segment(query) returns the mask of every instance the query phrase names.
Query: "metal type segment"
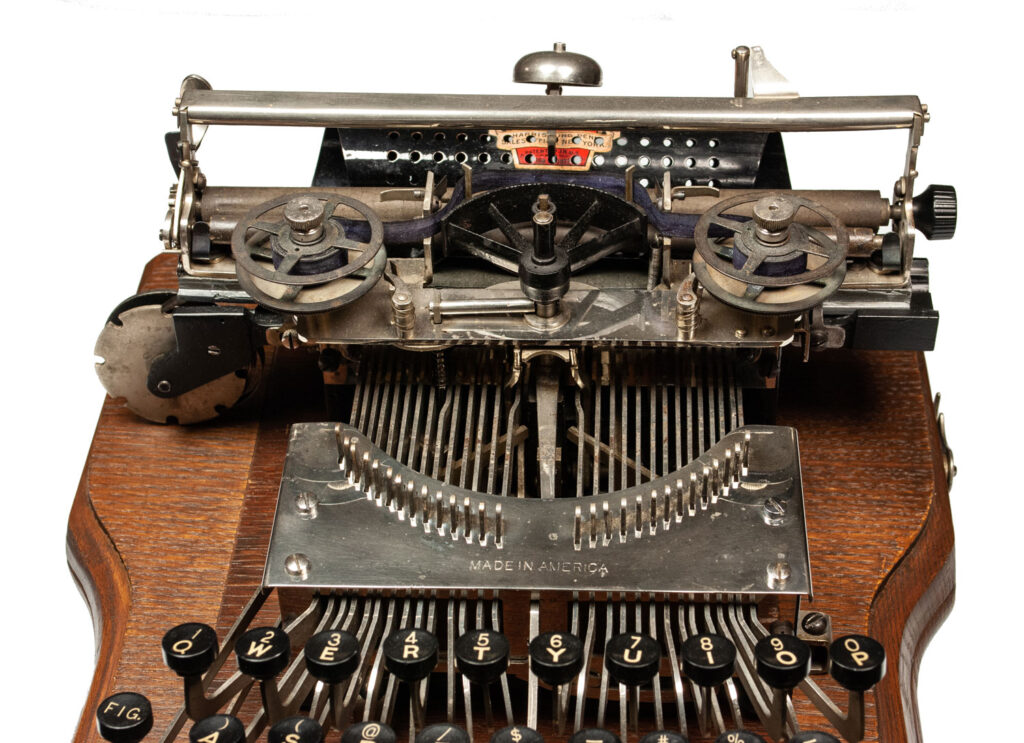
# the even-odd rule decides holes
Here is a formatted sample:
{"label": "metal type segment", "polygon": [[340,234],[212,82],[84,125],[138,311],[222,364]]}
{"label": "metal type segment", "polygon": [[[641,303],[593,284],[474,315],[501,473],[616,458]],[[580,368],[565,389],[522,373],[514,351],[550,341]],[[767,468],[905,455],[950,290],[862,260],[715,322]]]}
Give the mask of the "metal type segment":
{"label": "metal type segment", "polygon": [[[638,590],[694,594],[709,592],[755,596],[810,593],[810,580],[796,440],[793,429],[753,425],[733,432],[681,470],[609,496],[574,498],[505,498],[436,482],[389,457],[356,429],[343,424],[317,423],[293,425],[264,578],[266,586],[401,588],[414,584],[428,589],[509,589]],[[646,496],[694,473],[706,484],[712,477],[708,465],[751,435],[748,474],[723,497],[712,500],[692,518],[669,519],[670,527],[651,534],[648,526],[660,517]],[[414,527],[378,502],[376,491],[400,479],[441,494],[450,503],[447,539]],[[601,539],[574,541],[575,508],[583,505],[581,531],[603,528],[603,504],[617,510],[620,498],[631,504],[640,497],[635,514],[632,504],[619,512],[627,536],[606,546]],[[310,520],[298,517],[294,497],[299,490],[314,493],[319,499],[318,518]],[[311,563],[307,577],[300,580],[284,571],[285,559],[296,552],[298,543]],[[773,526],[764,521],[762,503],[770,495],[787,502],[787,517]],[[766,582],[765,566],[777,560],[784,553],[792,573],[783,584]],[[496,507],[502,508],[502,547],[495,545]],[[362,475],[375,465],[383,483]],[[472,517],[482,504],[484,519]]]}

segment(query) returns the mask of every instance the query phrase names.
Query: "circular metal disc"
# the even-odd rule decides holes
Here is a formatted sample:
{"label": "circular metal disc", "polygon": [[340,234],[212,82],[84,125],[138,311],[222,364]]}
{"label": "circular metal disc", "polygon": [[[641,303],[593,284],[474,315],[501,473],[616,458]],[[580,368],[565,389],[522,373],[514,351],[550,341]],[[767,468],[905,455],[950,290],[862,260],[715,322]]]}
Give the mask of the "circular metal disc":
{"label": "circular metal disc", "polygon": [[[749,222],[742,222],[726,215],[729,211],[747,203],[758,201],[762,197],[741,195],[720,202],[702,214],[694,228],[695,251],[710,268],[727,277],[741,281],[748,285],[773,288],[798,285],[820,280],[827,280],[845,265],[848,248],[848,236],[844,225],[831,211],[813,201],[790,195],[785,198],[795,207],[794,214],[801,208],[805,208],[823,218],[836,233],[834,241],[820,230],[796,223],[790,226],[792,240],[777,246],[764,246],[757,244],[752,235],[753,225]],[[709,229],[714,224],[734,231],[739,237],[748,232],[747,252],[757,251],[764,258],[797,251],[825,259],[817,266],[793,275],[775,276],[757,274],[743,268],[737,269],[732,263],[718,255],[709,235]]]}
{"label": "circular metal disc", "polygon": [[[707,264],[699,253],[695,251],[692,263],[692,268],[700,284],[713,296],[727,305],[758,314],[778,315],[798,313],[821,303],[838,289],[846,275],[846,267],[843,263],[830,275],[818,283],[776,288],[753,286],[727,276]],[[753,288],[761,291],[750,294]]]}
{"label": "circular metal disc", "polygon": [[163,312],[159,303],[135,307],[121,312],[118,317],[107,322],[97,341],[94,353],[103,360],[96,363],[96,370],[101,382],[111,397],[124,399],[128,408],[141,417],[159,423],[177,422],[183,424],[195,423],[213,418],[238,402],[247,390],[247,379],[231,373],[176,397],[162,398],[151,393],[146,384],[153,360],[177,347],[172,316]]}

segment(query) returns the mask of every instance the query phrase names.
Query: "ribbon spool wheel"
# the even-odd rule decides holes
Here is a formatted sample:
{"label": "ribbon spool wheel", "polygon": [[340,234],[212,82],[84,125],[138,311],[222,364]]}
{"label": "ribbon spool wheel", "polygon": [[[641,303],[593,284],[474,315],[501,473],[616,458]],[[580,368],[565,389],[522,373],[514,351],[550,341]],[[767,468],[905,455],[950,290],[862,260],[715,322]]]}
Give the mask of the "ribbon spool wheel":
{"label": "ribbon spool wheel", "polygon": [[[256,206],[241,219],[232,234],[231,246],[239,283],[258,303],[271,309],[298,314],[323,312],[343,306],[366,294],[383,274],[386,262],[386,253],[383,249],[383,224],[379,216],[366,204],[350,197],[321,193],[306,193],[299,195],[285,195]],[[357,218],[348,219],[336,214],[341,209]]]}
{"label": "ribbon spool wheel", "polygon": [[[838,289],[845,277],[848,240],[845,226],[831,211],[813,201],[789,194],[770,194],[766,196],[740,196],[723,201],[701,215],[694,232],[695,246],[693,269],[700,283],[715,297],[728,305],[759,314],[788,314],[797,313],[820,304]],[[810,210],[826,223],[835,238],[817,228],[794,221],[800,209]],[[712,225],[732,232],[733,247],[713,241],[709,234]],[[724,215],[754,201],[753,220],[746,221]]]}

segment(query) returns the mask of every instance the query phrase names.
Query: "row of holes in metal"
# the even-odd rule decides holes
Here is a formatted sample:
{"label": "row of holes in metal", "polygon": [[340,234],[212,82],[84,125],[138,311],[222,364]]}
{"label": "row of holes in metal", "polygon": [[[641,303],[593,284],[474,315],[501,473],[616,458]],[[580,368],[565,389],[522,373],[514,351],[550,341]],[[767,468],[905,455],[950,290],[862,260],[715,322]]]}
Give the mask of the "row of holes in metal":
{"label": "row of holes in metal", "polygon": [[[643,168],[649,167],[653,163],[650,157],[642,156],[637,159],[637,165]],[[613,160],[616,166],[624,168],[630,160],[624,155],[619,155]],[[390,150],[385,154],[388,161],[393,162],[399,159],[400,153],[395,150]],[[414,150],[409,153],[409,160],[416,163],[422,159],[423,153]],[[675,162],[671,156],[665,156],[661,158],[661,166],[668,169]],[[445,153],[438,151],[433,153],[432,158],[435,162],[442,162],[448,157]],[[457,152],[454,156],[455,161],[461,164],[469,158],[465,152]],[[487,151],[476,156],[481,163],[488,163],[492,157]],[[693,157],[683,160],[685,167],[690,168],[696,167],[698,161]],[[707,167],[713,169],[719,166],[719,158],[708,158]],[[570,158],[571,165],[583,165],[583,160],[580,155],[575,155]],[[509,164],[512,158],[510,152],[505,152],[500,155],[501,162]],[[599,154],[594,156],[594,163],[599,166],[604,165],[605,157]],[[525,162],[532,165],[536,159],[533,155],[528,153],[525,157]],[[557,163],[557,157],[550,162]]]}
{"label": "row of holes in metal", "polygon": [[[479,134],[479,141],[483,144],[492,143],[495,139],[491,134]],[[467,142],[470,136],[465,133],[459,133],[454,136],[457,143]],[[410,135],[410,139],[414,142],[420,141],[424,136],[420,131],[413,131]],[[433,139],[438,142],[446,140],[446,133],[438,131],[433,134]],[[398,140],[401,136],[400,131],[394,130],[388,133],[388,138],[393,141]],[[718,138],[708,139],[708,147],[714,149],[720,145]],[[640,137],[639,144],[644,147],[649,146],[651,142],[650,137]],[[698,142],[692,138],[687,138],[684,142],[686,147],[693,148]],[[625,146],[629,140],[623,136],[616,139],[616,145]],[[671,138],[665,137],[661,143],[666,147],[670,147],[674,144]],[[596,146],[602,146],[605,138],[598,136],[594,139]],[[512,139],[511,135],[507,134],[503,136],[503,143],[510,143]],[[577,136],[572,139],[573,144],[582,144],[582,137]],[[527,137],[527,141],[532,143],[537,139],[531,135]]]}

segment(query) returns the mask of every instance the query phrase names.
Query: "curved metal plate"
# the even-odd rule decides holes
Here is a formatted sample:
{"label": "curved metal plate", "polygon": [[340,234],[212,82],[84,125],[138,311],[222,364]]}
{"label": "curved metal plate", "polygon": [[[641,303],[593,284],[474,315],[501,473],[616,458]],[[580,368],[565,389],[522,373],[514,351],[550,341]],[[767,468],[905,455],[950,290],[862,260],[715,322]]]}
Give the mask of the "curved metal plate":
{"label": "curved metal plate", "polygon": [[[809,594],[811,588],[796,432],[787,427],[751,426],[734,431],[700,457],[673,474],[609,495],[549,500],[497,497],[445,485],[399,464],[352,427],[327,423],[293,425],[264,576],[265,586],[384,589],[417,588],[447,590],[481,589],[661,592],[690,595],[729,594],[756,598],[768,594]],[[310,567],[306,578],[293,578],[286,569],[286,559],[298,552],[308,557]],[[788,563],[789,577],[781,584],[768,575],[779,562]],[[766,518],[764,503],[769,497],[783,509],[780,518]],[[733,479],[724,462],[745,460]],[[317,504],[310,519],[310,496]]]}

